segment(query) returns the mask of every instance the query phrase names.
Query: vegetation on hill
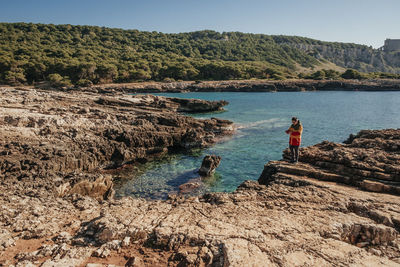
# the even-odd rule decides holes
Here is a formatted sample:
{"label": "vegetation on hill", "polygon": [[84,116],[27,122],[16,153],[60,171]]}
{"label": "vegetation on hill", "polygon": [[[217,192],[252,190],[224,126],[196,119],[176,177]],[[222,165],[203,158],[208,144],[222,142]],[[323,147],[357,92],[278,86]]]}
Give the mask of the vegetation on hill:
{"label": "vegetation on hill", "polygon": [[[208,30],[188,33],[170,34],[106,28],[102,27],[22,23],[0,23],[0,83],[13,84],[30,84],[42,81],[49,81],[55,86],[64,86],[72,84],[83,86],[100,83],[117,82],[127,82],[151,80],[160,81],[187,80],[220,80],[257,78],[262,79],[276,79],[297,78],[296,65],[311,69],[320,63],[313,52],[302,50],[295,46],[301,43],[311,45],[328,44],[342,49],[359,46],[354,44],[328,43],[301,37],[273,36],[258,34],[248,34],[237,32],[220,33]],[[343,75],[326,69],[310,75],[299,74],[303,78],[325,79]],[[378,73],[373,76],[388,75]],[[398,79],[398,74],[392,76]],[[360,74],[361,78],[367,76]]]}

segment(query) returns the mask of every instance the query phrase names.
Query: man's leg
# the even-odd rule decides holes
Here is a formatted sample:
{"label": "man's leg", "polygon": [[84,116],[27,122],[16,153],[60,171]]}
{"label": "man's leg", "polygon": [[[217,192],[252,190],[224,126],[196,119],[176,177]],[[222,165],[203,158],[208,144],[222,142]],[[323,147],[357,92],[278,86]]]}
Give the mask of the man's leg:
{"label": "man's leg", "polygon": [[291,162],[294,162],[295,158],[295,146],[291,145],[289,145],[290,150],[291,154]]}
{"label": "man's leg", "polygon": [[298,162],[299,158],[299,146],[294,146],[294,150],[295,154],[294,159],[295,162]]}

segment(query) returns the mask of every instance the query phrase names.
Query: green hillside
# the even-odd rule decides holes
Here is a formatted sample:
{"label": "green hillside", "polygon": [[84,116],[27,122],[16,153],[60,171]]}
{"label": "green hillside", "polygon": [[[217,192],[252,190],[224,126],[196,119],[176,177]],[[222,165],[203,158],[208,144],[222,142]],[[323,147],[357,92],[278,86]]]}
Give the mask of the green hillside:
{"label": "green hillside", "polygon": [[93,83],[126,82],[149,80],[217,80],[263,78],[275,79],[296,78],[299,66],[310,69],[317,66],[322,62],[336,62],[330,58],[324,59],[318,50],[318,46],[334,47],[339,50],[354,49],[372,49],[365,46],[352,44],[330,43],[300,37],[280,36],[273,36],[258,34],[248,34],[237,32],[220,33],[208,30],[188,33],[170,34],[89,26],[55,25],[24,23],[0,23],[0,83],[14,84],[21,83],[31,83],[49,80],[59,85],[68,84],[88,85]]}

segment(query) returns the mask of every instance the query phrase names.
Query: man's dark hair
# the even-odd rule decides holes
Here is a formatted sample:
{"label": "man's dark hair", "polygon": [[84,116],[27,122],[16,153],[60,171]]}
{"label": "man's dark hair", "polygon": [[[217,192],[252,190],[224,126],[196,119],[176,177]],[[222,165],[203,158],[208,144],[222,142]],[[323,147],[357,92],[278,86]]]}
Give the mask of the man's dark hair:
{"label": "man's dark hair", "polygon": [[298,120],[297,117],[292,117],[292,121],[297,121]]}

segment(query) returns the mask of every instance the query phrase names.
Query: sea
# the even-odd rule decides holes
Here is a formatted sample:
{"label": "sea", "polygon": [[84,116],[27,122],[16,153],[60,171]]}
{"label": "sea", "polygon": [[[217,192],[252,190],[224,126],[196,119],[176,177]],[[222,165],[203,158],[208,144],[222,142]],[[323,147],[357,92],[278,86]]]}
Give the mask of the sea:
{"label": "sea", "polygon": [[315,91],[311,92],[212,92],[170,93],[155,94],[169,97],[192,98],[208,100],[225,100],[229,102],[224,112],[203,113],[186,115],[201,119],[215,117],[233,121],[237,129],[234,135],[224,138],[214,145],[208,148],[167,155],[159,159],[129,168],[122,173],[117,175],[115,186],[117,197],[130,196],[151,199],[165,199],[170,194],[177,193],[180,185],[198,177],[197,172],[205,155],[213,154],[221,156],[222,160],[214,176],[203,182],[203,186],[192,193],[199,194],[210,192],[233,192],[244,180],[257,180],[261,173],[265,164],[272,160],[278,160],[282,158],[282,151],[288,147],[288,136],[284,131],[290,126],[292,116],[298,117],[303,126],[302,146],[310,146],[326,140],[337,142],[343,142],[351,135],[365,129],[400,128],[400,92],[326,91]]}

